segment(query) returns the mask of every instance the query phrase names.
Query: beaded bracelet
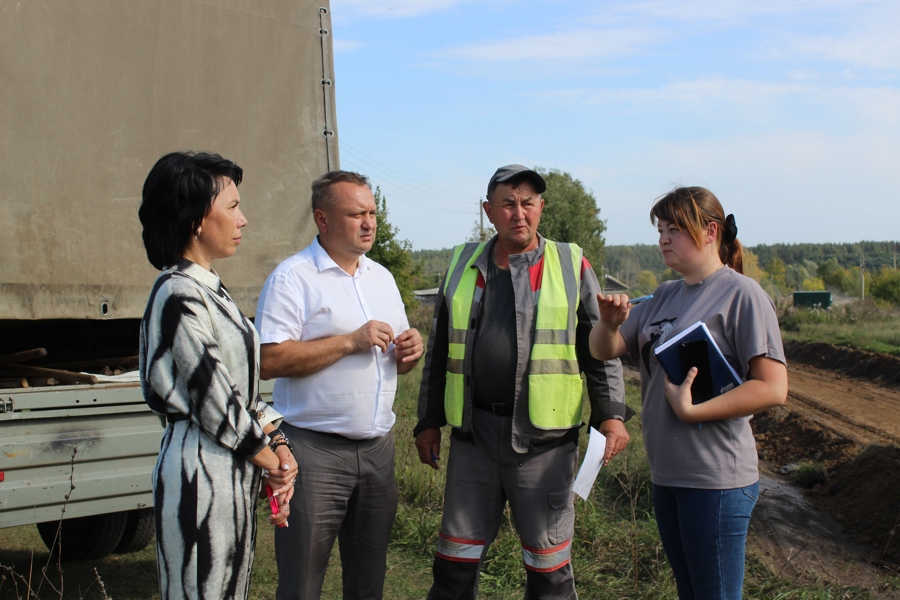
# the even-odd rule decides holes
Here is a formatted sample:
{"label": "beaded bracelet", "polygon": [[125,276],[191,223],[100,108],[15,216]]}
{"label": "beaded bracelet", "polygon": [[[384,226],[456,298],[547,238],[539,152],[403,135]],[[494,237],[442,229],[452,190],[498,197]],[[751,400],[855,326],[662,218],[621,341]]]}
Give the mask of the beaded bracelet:
{"label": "beaded bracelet", "polygon": [[289,451],[293,452],[293,448],[287,437],[282,434],[282,436],[275,439],[268,445],[273,452],[278,446],[288,446]]}

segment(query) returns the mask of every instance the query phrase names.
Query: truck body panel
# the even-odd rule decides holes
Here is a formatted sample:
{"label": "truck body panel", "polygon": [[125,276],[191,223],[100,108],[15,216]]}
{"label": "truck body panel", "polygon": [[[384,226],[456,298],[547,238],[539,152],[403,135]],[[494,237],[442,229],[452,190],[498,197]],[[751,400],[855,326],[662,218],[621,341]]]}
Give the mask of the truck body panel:
{"label": "truck body panel", "polygon": [[[137,213],[145,177],[159,157],[174,150],[212,151],[232,160],[244,169],[240,206],[249,221],[236,257],[213,264],[241,310],[252,317],[265,278],[279,262],[307,245],[316,232],[311,215],[310,184],[318,175],[339,168],[329,1],[293,0],[95,0],[87,3],[64,0],[0,0],[0,166],[3,172],[0,201],[4,235],[0,237],[0,356],[45,347],[47,358],[25,364],[66,369],[61,363],[96,362],[112,356],[135,360],[138,327],[157,271],[147,262]],[[0,361],[0,527],[144,509],[152,505],[151,478],[165,424],[145,406],[138,383],[58,385],[49,377],[36,384]],[[271,393],[271,382],[261,382],[264,393]]]}
{"label": "truck body panel", "polygon": [[249,224],[238,255],[215,266],[241,309],[251,315],[263,280],[279,261],[301,248],[315,233],[309,202],[309,183],[338,164],[328,2],[228,0],[153,0],[99,0],[88,3],[59,0],[0,0],[0,161],[4,175],[0,196],[0,217],[5,231],[0,243],[0,319],[116,319],[141,317],[155,272],[145,257],[137,212],[144,178],[159,156],[174,150],[214,151],[238,163],[246,172],[239,192]]}
{"label": "truck body panel", "polygon": [[[4,475],[0,487],[0,528],[61,519],[63,506],[65,518],[79,517],[153,507],[150,474],[156,461],[165,424],[161,417],[150,412],[135,384],[104,384],[5,390],[0,393],[0,471]],[[270,398],[273,382],[262,382],[261,391],[265,400]]]}
{"label": "truck body panel", "polygon": [[0,456],[4,478],[0,500],[0,526],[11,526],[59,519],[64,505],[66,518],[149,507],[153,505],[149,475],[157,458],[163,426],[159,417],[150,413],[134,385],[99,384],[17,390],[3,393],[0,400],[8,412],[0,413]]}

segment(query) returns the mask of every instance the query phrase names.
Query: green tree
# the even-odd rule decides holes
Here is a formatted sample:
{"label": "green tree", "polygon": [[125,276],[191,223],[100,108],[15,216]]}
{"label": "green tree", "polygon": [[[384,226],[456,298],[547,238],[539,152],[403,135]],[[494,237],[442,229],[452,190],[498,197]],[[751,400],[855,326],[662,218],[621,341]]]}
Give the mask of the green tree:
{"label": "green tree", "polygon": [[842,267],[836,258],[831,257],[819,265],[817,269],[817,276],[822,279],[826,288],[848,294],[859,295],[859,285],[858,276],[855,278],[848,269]]}
{"label": "green tree", "polygon": [[[848,291],[848,295],[859,297],[862,295],[861,285],[863,277],[859,266],[854,266],[847,269],[849,276],[850,287]],[[866,290],[868,290],[870,285],[869,277],[866,277]]]}
{"label": "green tree", "polygon": [[832,257],[818,265],[816,272],[817,276],[827,282],[828,280],[834,273],[842,268],[836,258]]}
{"label": "green tree", "polygon": [[576,243],[583,248],[585,256],[598,271],[604,263],[604,251],[605,241],[603,234],[606,228],[605,222],[599,218],[600,210],[593,195],[585,189],[582,183],[567,173],[559,170],[535,168],[547,182],[547,189],[543,195],[545,205],[540,224],[539,231],[542,236],[555,241]]}
{"label": "green tree", "polygon": [[649,270],[642,270],[638,275],[635,283],[628,291],[629,296],[634,297],[652,293],[659,285],[659,284],[653,272]]}
{"label": "green tree", "polygon": [[877,274],[873,276],[870,290],[873,297],[881,299],[896,305],[900,305],[900,271],[894,269],[885,265]]}
{"label": "green tree", "polygon": [[784,262],[779,258],[775,258],[764,268],[765,272],[770,276],[772,282],[778,290],[783,292],[789,289],[789,286],[785,278],[786,274],[786,267]]}
{"label": "green tree", "polygon": [[390,271],[395,280],[406,308],[409,309],[419,304],[414,294],[415,282],[421,273],[421,266],[414,261],[411,254],[411,243],[407,240],[398,239],[398,230],[388,220],[388,210],[386,204],[386,199],[382,194],[379,186],[374,193],[377,212],[377,229],[375,239],[371,249],[366,256],[382,265]]}
{"label": "green tree", "polygon": [[759,258],[755,253],[745,248],[743,263],[743,274],[756,280],[767,293],[774,297],[779,295],[779,291],[778,286],[774,283],[771,275],[759,266]]}
{"label": "green tree", "polygon": [[804,281],[812,277],[808,269],[800,264],[790,264],[785,266],[784,277],[789,288],[794,289],[801,289]]}
{"label": "green tree", "polygon": [[671,280],[675,280],[683,278],[683,276],[670,267],[666,267],[660,274],[659,279],[662,282]]}
{"label": "green tree", "polygon": [[813,277],[815,278],[805,279],[802,283],[801,289],[804,291],[825,291],[825,287],[824,283],[822,279],[818,277]]}

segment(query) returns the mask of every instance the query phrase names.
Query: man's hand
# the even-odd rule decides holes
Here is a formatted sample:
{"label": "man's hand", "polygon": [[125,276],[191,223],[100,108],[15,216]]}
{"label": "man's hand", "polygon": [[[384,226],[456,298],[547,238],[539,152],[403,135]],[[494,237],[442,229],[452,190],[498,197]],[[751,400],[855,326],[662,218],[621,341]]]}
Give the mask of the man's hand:
{"label": "man's hand", "polygon": [[421,462],[430,466],[434,469],[439,469],[437,462],[440,458],[440,449],[441,433],[439,428],[433,427],[422,430],[416,437],[415,443],[419,456]]}
{"label": "man's hand", "polygon": [[630,436],[627,431],[623,422],[617,419],[610,419],[602,421],[598,431],[606,437],[606,447],[603,460],[604,465],[609,463],[609,461],[625,448],[630,439]]}
{"label": "man's hand", "polygon": [[408,372],[415,368],[417,362],[423,354],[424,350],[423,342],[420,333],[414,328],[410,328],[399,335],[393,342],[395,345],[395,354],[398,365],[398,373],[403,374]]}
{"label": "man's hand", "polygon": [[384,322],[371,320],[350,334],[350,339],[352,348],[351,353],[363,353],[375,346],[379,347],[383,353],[387,351],[389,345],[394,338],[394,334],[390,325]]}

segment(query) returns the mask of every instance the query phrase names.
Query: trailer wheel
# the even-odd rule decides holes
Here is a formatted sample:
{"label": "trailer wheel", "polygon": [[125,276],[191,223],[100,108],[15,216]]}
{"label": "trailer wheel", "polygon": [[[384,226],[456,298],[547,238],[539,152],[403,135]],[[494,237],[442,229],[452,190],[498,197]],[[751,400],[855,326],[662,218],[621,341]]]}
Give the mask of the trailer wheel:
{"label": "trailer wheel", "polygon": [[121,539],[114,550],[115,554],[122,554],[140,551],[147,546],[153,537],[155,530],[154,508],[145,508],[128,511],[125,529]]}
{"label": "trailer wheel", "polygon": [[[60,559],[64,561],[99,559],[107,555],[117,547],[125,530],[127,519],[127,512],[112,513],[37,524],[38,531],[45,544],[53,554],[59,554]],[[59,540],[56,536],[59,528]]]}

